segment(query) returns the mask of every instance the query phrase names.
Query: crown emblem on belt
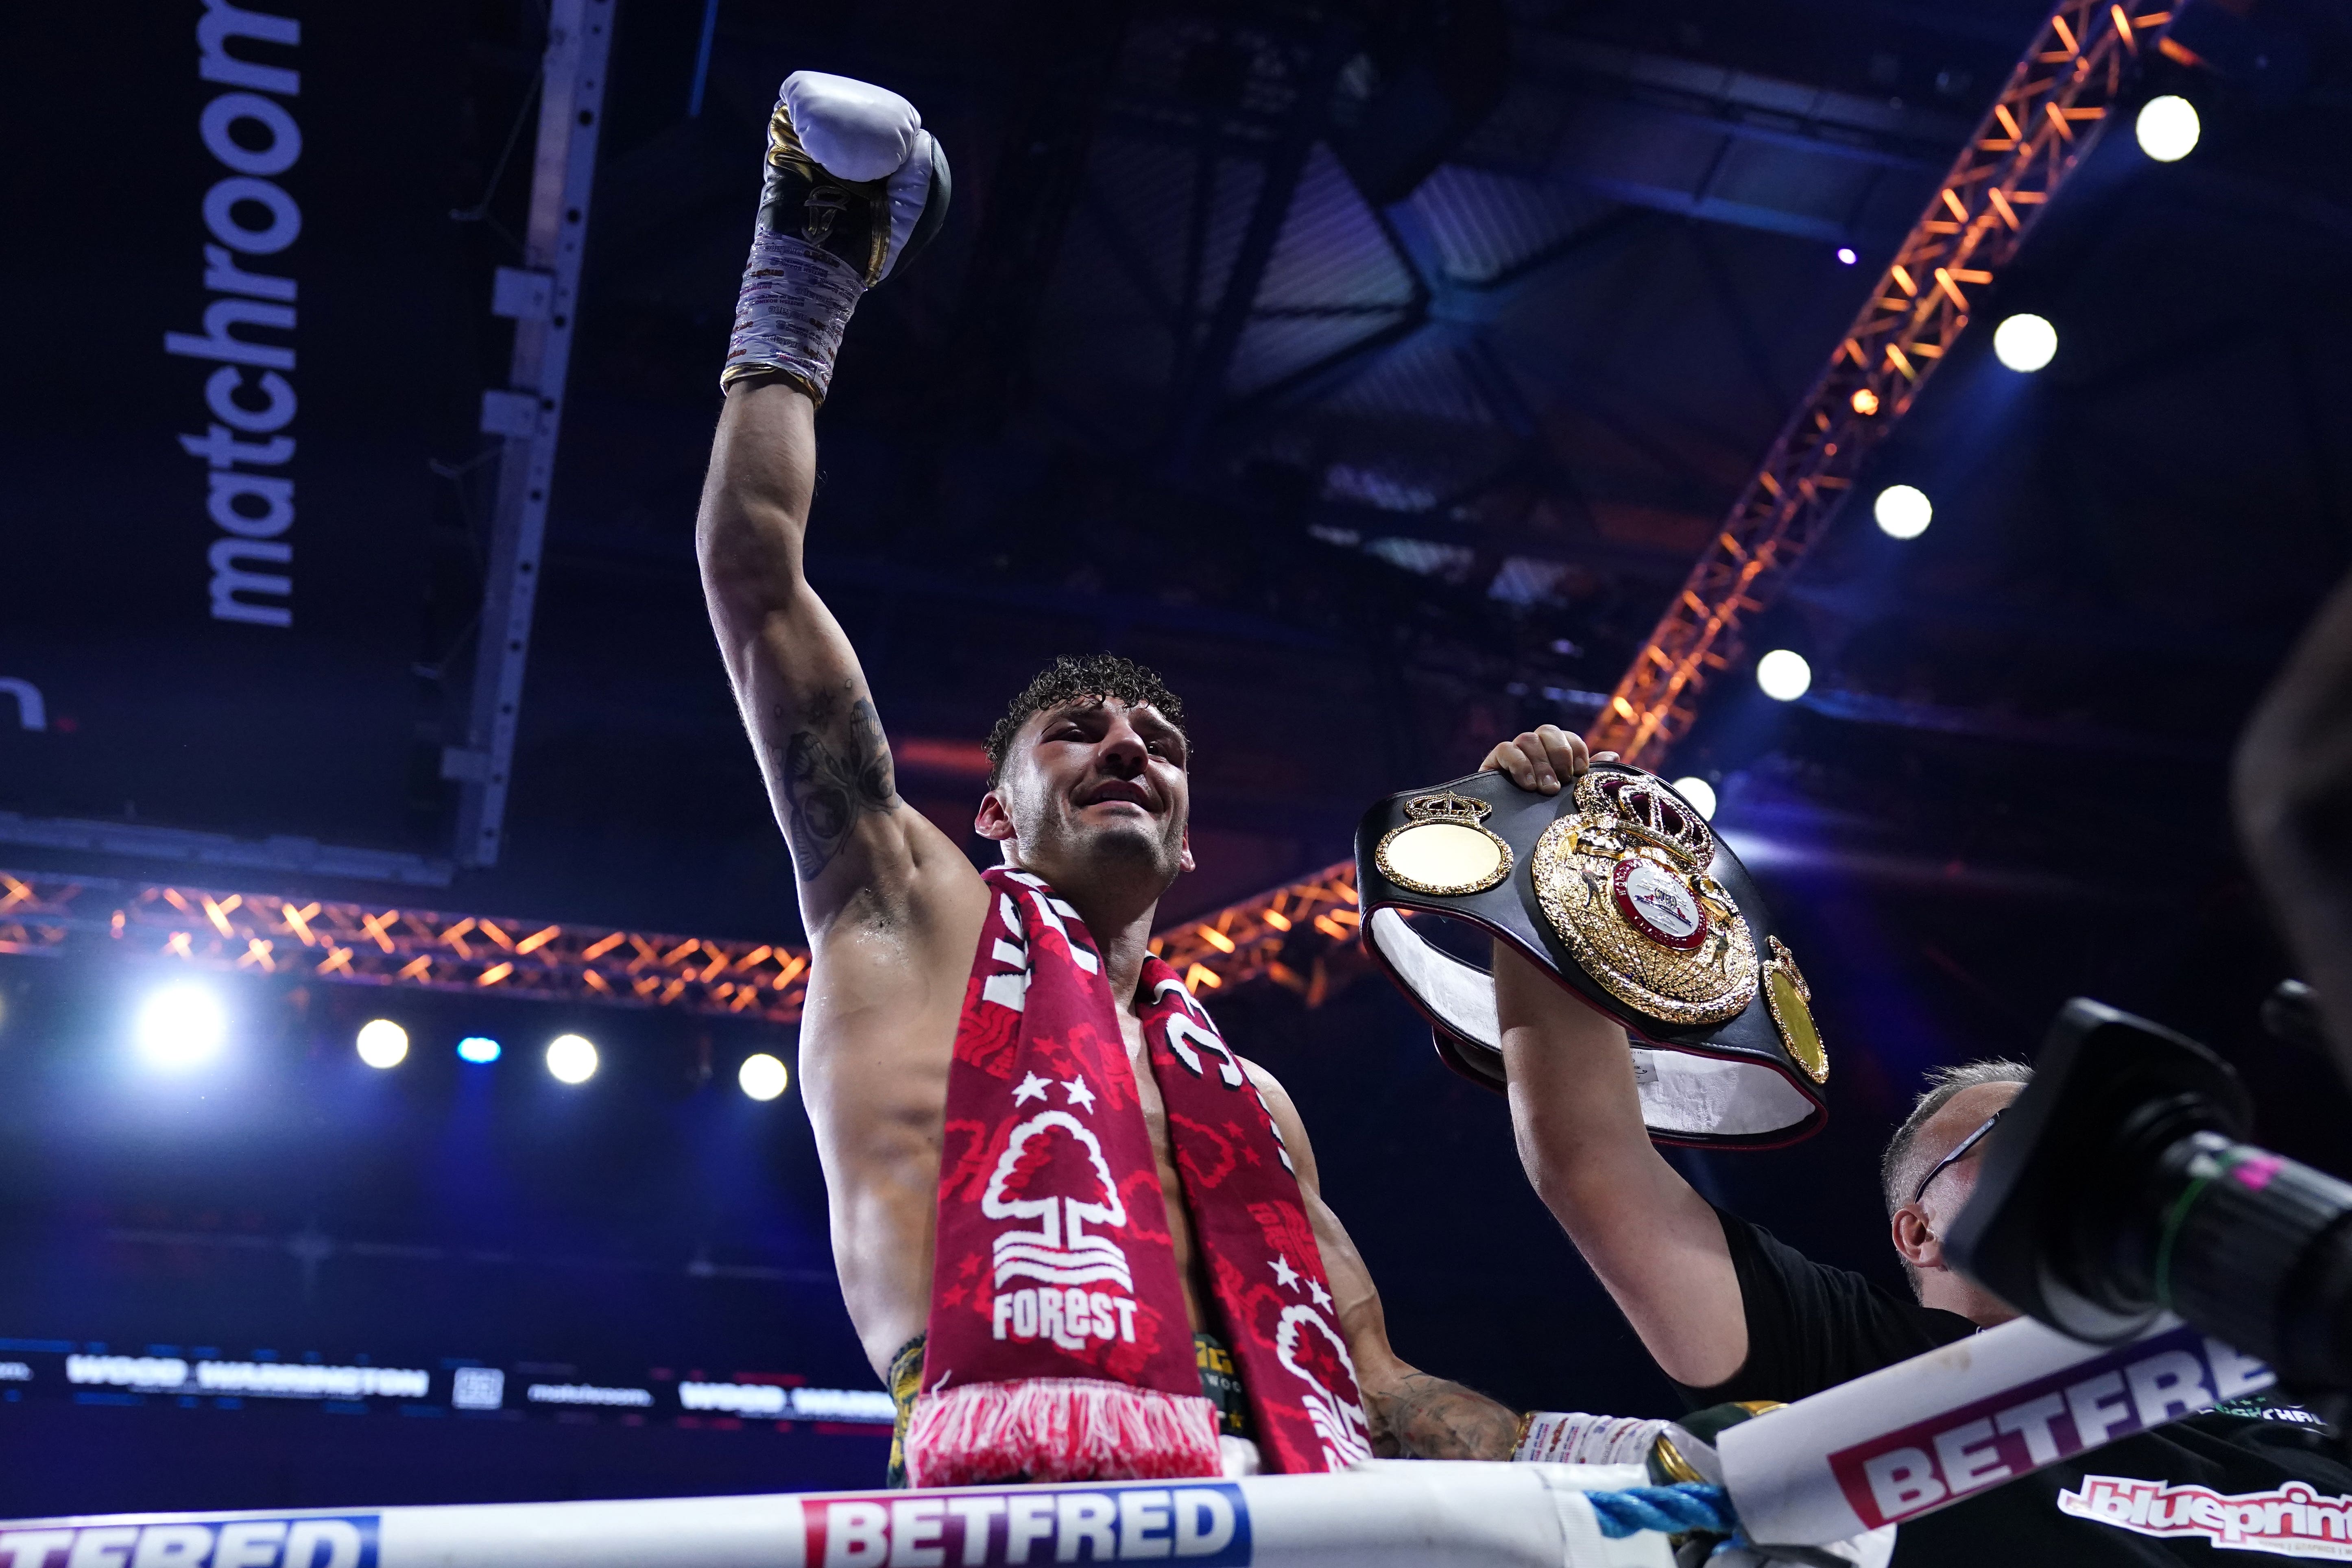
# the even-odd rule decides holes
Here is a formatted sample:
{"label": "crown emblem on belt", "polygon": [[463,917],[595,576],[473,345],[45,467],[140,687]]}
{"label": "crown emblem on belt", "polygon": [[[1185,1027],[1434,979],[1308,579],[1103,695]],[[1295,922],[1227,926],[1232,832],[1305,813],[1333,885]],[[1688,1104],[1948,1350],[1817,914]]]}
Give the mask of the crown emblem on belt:
{"label": "crown emblem on belt", "polygon": [[1571,810],[1557,818],[1538,839],[1530,871],[1545,917],[1583,970],[1621,1002],[1665,1024],[1685,1026],[1719,1023],[1741,1013],[1757,994],[1759,959],[1748,924],[1727,890],[1709,872],[1717,841],[1702,817],[1662,782],[1641,771],[1620,765],[1595,769],[1577,779]]}
{"label": "crown emblem on belt", "polygon": [[1492,807],[1486,803],[1448,790],[1437,795],[1418,796],[1407,801],[1405,808],[1408,816],[1415,820],[1442,821],[1456,821],[1475,825],[1490,814]]}
{"label": "crown emblem on belt", "polygon": [[1714,858],[1715,837],[1702,816],[1666,786],[1648,775],[1594,772],[1582,775],[1577,783],[1577,805],[1585,812],[1615,816],[1617,828],[1633,837],[1665,850],[1677,861],[1703,872]]}

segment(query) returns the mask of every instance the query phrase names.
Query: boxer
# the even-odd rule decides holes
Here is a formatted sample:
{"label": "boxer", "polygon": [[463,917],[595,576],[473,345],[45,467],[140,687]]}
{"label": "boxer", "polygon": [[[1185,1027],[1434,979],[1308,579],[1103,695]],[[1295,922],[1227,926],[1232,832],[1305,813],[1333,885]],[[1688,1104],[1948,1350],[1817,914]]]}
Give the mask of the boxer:
{"label": "boxer", "polygon": [[833,1243],[845,1303],[870,1360],[901,1402],[894,1465],[914,1485],[1336,1468],[1367,1454],[1507,1458],[1517,1417],[1489,1399],[1409,1366],[1389,1346],[1379,1296],[1346,1230],[1319,1194],[1313,1151],[1296,1108],[1271,1074],[1234,1056],[1184,986],[1147,948],[1159,898],[1192,862],[1187,837],[1190,744],[1181,703],[1151,671],[1110,657],[1060,660],[1014,700],[987,742],[992,770],[975,823],[1003,858],[985,872],[895,792],[891,750],[854,649],[803,574],[818,412],[850,312],[936,231],[949,195],[946,158],[904,98],[847,79],[802,71],[786,80],[772,122],[762,200],[722,380],[725,397],[698,524],[698,556],[713,625],[794,867],[812,959],[802,1037],[802,1081],[828,1188]]}

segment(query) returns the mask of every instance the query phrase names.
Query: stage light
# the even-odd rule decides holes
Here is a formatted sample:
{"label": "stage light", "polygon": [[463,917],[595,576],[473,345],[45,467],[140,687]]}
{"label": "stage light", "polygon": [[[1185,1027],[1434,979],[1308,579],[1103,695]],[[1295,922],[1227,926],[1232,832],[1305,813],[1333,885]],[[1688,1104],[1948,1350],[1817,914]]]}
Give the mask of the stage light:
{"label": "stage light", "polygon": [[1886,488],[1880,492],[1874,504],[1874,515],[1880,530],[1889,536],[1900,540],[1915,539],[1926,531],[1932,519],[1932,504],[1925,493],[1911,485],[1896,484]]}
{"label": "stage light", "polygon": [[545,1052],[546,1066],[551,1074],[566,1084],[577,1085],[584,1082],[596,1072],[599,1064],[596,1047],[586,1037],[574,1034],[566,1034],[552,1040]]}
{"label": "stage light", "polygon": [[1793,701],[1804,695],[1811,684],[1811,673],[1809,664],[1801,655],[1788,649],[1775,649],[1767,653],[1758,661],[1755,677],[1760,689],[1769,698],[1784,702]]}
{"label": "stage light", "polygon": [[2142,151],[2154,161],[2170,163],[2183,158],[2197,146],[2202,128],[2196,110],[2189,100],[2177,95],[2168,94],[2150,99],[2139,111],[2135,123],[2136,137]]}
{"label": "stage light", "polygon": [[1853,266],[1858,258],[1855,250],[1848,247],[1842,247],[1836,252],[1836,258],[1842,265]]}
{"label": "stage light", "polygon": [[151,1065],[171,1070],[200,1066],[215,1056],[226,1040],[227,1015],[214,994],[200,984],[183,983],[168,986],[152,994],[142,1007],[136,1023],[136,1042],[141,1056]]}
{"label": "stage light", "polygon": [[2045,318],[2031,313],[2018,313],[2006,318],[1997,327],[1992,339],[1995,356],[2006,368],[2023,373],[2037,372],[2050,363],[2057,350],[2058,339],[2053,326]]}
{"label": "stage light", "polygon": [[1863,387],[1855,390],[1851,398],[1851,405],[1857,414],[1867,416],[1875,415],[1881,405],[1879,396],[1872,388]]}
{"label": "stage light", "polygon": [[754,1100],[767,1101],[779,1098],[789,1086],[789,1070],[780,1059],[771,1054],[760,1053],[746,1058],[739,1070],[739,1085],[743,1092]]}
{"label": "stage light", "polygon": [[483,1037],[467,1037],[460,1040],[457,1047],[457,1054],[462,1060],[478,1065],[496,1062],[502,1054],[500,1044],[494,1039]]}
{"label": "stage light", "polygon": [[405,1030],[394,1021],[378,1018],[368,1023],[358,1031],[356,1045],[359,1057],[369,1068],[387,1069],[401,1064],[409,1051],[409,1038]]}
{"label": "stage light", "polygon": [[1716,811],[1717,801],[1715,790],[1705,779],[1693,775],[1673,781],[1672,788],[1705,818],[1711,820]]}

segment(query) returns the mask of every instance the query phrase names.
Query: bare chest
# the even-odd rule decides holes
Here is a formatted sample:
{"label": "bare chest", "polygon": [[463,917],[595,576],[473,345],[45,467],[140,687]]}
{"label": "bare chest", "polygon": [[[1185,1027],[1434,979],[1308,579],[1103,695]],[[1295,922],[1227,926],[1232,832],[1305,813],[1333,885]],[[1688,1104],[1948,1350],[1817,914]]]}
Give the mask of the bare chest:
{"label": "bare chest", "polygon": [[1148,1047],[1139,1021],[1123,1014],[1119,1020],[1129,1065],[1137,1089],[1138,1099],[1164,1188],[1173,1201],[1177,1194],[1175,1169],[1164,1101],[1152,1071]]}
{"label": "bare chest", "polygon": [[[1149,1052],[1139,1022],[1122,1014],[1120,1024],[1163,1198],[1166,1220],[1174,1245],[1180,1273],[1184,1277],[1188,1297],[1194,1293],[1194,1253],[1192,1234],[1170,1134],[1166,1106],[1151,1069]],[[1197,1302],[1193,1303],[1196,1327],[1200,1321]]]}

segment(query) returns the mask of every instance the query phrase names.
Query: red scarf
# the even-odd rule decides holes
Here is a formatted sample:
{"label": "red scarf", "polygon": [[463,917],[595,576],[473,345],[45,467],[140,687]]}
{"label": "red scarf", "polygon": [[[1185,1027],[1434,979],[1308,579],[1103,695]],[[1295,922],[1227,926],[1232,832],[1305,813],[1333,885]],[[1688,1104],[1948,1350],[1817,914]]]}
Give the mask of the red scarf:
{"label": "red scarf", "polygon": [[[1025,1477],[1037,1481],[1214,1476],[1221,1468],[1215,1412],[1202,1389],[1152,1150],[1099,951],[1073,908],[1031,874],[996,867],[982,873],[993,896],[967,989],[950,1076],[925,1380],[905,1445],[908,1478],[915,1486],[953,1486]],[[1171,968],[1153,955],[1140,975],[1141,1021],[1193,1232],[1247,1395],[1264,1468],[1283,1473],[1337,1469],[1370,1454],[1354,1373],[1291,1162],[1255,1086]]]}

